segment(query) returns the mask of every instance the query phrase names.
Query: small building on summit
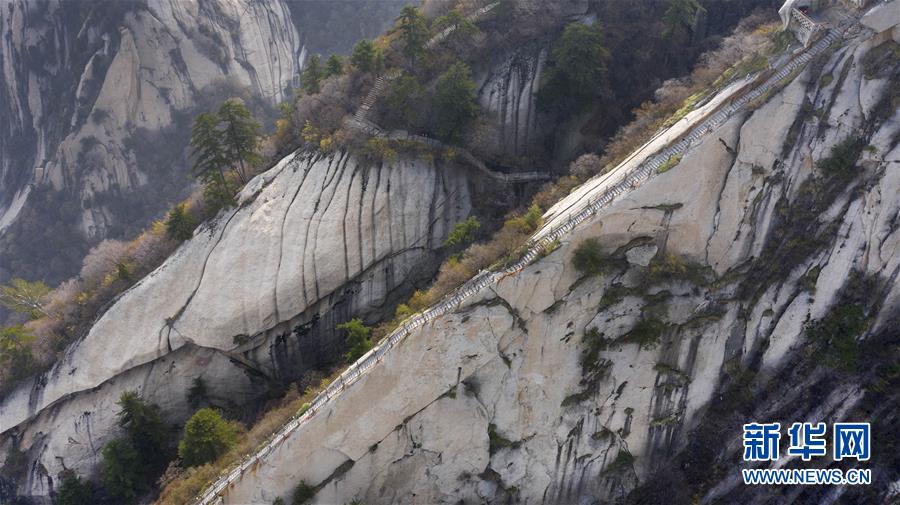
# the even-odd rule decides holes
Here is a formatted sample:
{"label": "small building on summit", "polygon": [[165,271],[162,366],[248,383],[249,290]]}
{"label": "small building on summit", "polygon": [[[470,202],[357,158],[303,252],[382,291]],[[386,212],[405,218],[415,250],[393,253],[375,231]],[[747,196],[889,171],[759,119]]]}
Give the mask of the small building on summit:
{"label": "small building on summit", "polygon": [[827,22],[818,15],[828,7],[837,6],[852,10],[862,9],[869,4],[871,0],[786,0],[779,10],[779,14],[783,23],[783,28],[792,30],[799,41],[805,45],[809,44],[817,32],[827,27]]}

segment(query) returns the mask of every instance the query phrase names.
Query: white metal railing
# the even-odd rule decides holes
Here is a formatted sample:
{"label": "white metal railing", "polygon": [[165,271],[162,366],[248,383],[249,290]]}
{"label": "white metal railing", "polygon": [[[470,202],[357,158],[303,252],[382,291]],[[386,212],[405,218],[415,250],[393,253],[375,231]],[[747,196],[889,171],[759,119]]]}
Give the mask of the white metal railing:
{"label": "white metal railing", "polygon": [[804,44],[804,46],[808,45],[814,34],[818,31],[821,26],[800,10],[796,8],[791,8],[791,17],[796,21],[795,30],[799,40]]}
{"label": "white metal railing", "polygon": [[267,440],[257,452],[248,456],[230,471],[221,476],[197,498],[196,503],[202,505],[221,503],[222,492],[241,477],[246,470],[263,462],[290,435],[324,408],[329,402],[381,361],[382,357],[415,329],[456,308],[464,301],[484,288],[520,271],[544,253],[553,242],[563,237],[602,208],[609,206],[616,198],[637,187],[657,173],[660,166],[673,156],[681,155],[696,141],[723,124],[737,111],[777,86],[781,80],[825,50],[841,35],[837,29],[830,31],[815,45],[792,60],[763,83],[699,123],[680,141],[664,149],[630,171],[619,176],[619,182],[592,198],[589,203],[539,239],[530,242],[525,254],[513,265],[497,271],[483,271],[446,296],[434,306],[405,320],[398,329],[349,367],[323,391],[317,395],[306,411],[292,418]]}

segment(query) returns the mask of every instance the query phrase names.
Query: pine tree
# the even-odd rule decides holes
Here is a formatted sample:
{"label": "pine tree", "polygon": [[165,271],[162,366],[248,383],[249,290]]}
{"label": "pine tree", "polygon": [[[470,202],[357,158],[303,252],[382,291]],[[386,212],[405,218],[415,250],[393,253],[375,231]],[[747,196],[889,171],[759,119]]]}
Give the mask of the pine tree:
{"label": "pine tree", "polygon": [[119,426],[125,430],[132,445],[138,452],[152,471],[161,470],[166,462],[164,447],[166,447],[168,440],[166,427],[162,419],[158,405],[146,403],[140,395],[132,391],[126,391],[121,395],[117,404],[120,408],[117,422]]}
{"label": "pine tree", "polygon": [[374,64],[376,53],[373,43],[369,40],[364,39],[360,41],[354,46],[351,57],[351,63],[359,70],[363,72],[369,72],[373,71]]}
{"label": "pine tree", "polygon": [[425,20],[416,6],[408,5],[402,9],[400,14],[396,21],[398,24],[397,29],[400,33],[400,38],[403,44],[402,51],[409,59],[411,64],[414,64],[416,59],[424,50],[424,46],[427,41],[429,35],[429,31]]}
{"label": "pine tree", "polygon": [[301,75],[301,84],[305,92],[310,95],[317,94],[320,90],[319,84],[323,76],[323,71],[320,65],[320,59],[318,55],[312,55],[309,59]]}
{"label": "pine tree", "polygon": [[670,50],[676,51],[683,47],[688,41],[693,28],[694,21],[699,11],[704,9],[697,0],[669,0],[669,4],[662,18],[665,27],[662,33],[663,40],[669,44]]}
{"label": "pine tree", "polygon": [[225,177],[224,173],[228,166],[228,161],[225,155],[225,149],[222,143],[222,133],[219,129],[219,118],[215,113],[200,113],[194,120],[191,135],[190,145],[194,161],[193,166],[193,175],[207,181],[216,177],[224,181]]}
{"label": "pine tree", "polygon": [[138,497],[149,489],[149,484],[146,478],[146,466],[138,453],[128,440],[119,438],[111,441],[104,446],[101,452],[103,461],[101,471],[103,487],[108,494],[126,503],[134,503]]}
{"label": "pine tree", "polygon": [[74,471],[67,469],[60,473],[60,483],[56,490],[55,496],[53,501],[54,505],[92,505],[96,503],[94,496],[94,489],[90,482],[82,480]]}
{"label": "pine tree", "polygon": [[419,112],[424,95],[424,89],[413,75],[403,74],[392,82],[384,101],[385,105],[385,120],[387,124],[410,130],[414,130],[418,123]]}
{"label": "pine tree", "polygon": [[476,216],[470,216],[465,220],[456,224],[450,233],[444,243],[444,247],[460,247],[465,246],[471,243],[475,240],[477,232],[480,228],[480,223]]}
{"label": "pine tree", "polygon": [[327,60],[325,66],[325,77],[338,76],[343,73],[343,63],[340,57],[332,53]]}
{"label": "pine tree", "polygon": [[103,461],[102,466],[103,488],[111,495],[126,503],[132,503],[149,490],[162,472],[169,457],[167,429],[161,417],[158,406],[146,403],[136,392],[126,391],[121,396],[118,402],[117,425],[125,431],[125,436],[111,441],[104,446],[101,452]]}
{"label": "pine tree", "polygon": [[193,235],[193,231],[196,226],[196,221],[186,208],[184,204],[178,204],[171,209],[165,223],[167,235],[174,240],[179,241],[189,240]]}
{"label": "pine tree", "polygon": [[470,39],[474,36],[479,33],[479,29],[473,22],[468,19],[457,9],[453,9],[446,14],[437,18],[434,22],[435,30],[440,31],[453,27],[445,43],[454,44],[458,44],[466,39]]}
{"label": "pine tree", "polygon": [[219,107],[218,114],[222,132],[221,143],[224,148],[226,158],[233,166],[237,165],[237,174],[242,184],[246,182],[247,167],[255,166],[260,160],[258,148],[261,127],[240,98],[232,98],[223,102]]}
{"label": "pine tree", "polygon": [[554,110],[561,113],[570,113],[584,106],[601,86],[606,74],[605,61],[609,55],[603,44],[603,36],[599,25],[587,26],[581,23],[571,23],[565,28],[561,37],[551,48],[550,59],[546,75],[538,94],[538,106],[545,111]]}
{"label": "pine tree", "polygon": [[478,109],[476,99],[475,84],[472,79],[469,67],[461,62],[457,62],[438,78],[435,86],[434,109],[437,136],[445,141],[456,142],[460,140],[466,126],[476,117]]}

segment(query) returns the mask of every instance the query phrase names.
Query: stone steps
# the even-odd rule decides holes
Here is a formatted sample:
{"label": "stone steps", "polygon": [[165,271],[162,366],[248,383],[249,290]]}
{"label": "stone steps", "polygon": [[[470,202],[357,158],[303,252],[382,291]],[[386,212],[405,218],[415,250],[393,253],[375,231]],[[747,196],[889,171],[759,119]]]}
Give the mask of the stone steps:
{"label": "stone steps", "polygon": [[555,241],[560,239],[578,225],[591,217],[601,209],[608,206],[618,197],[632,190],[655,175],[660,166],[673,156],[681,155],[695,142],[722,124],[749,103],[773,89],[786,77],[824,50],[839,37],[841,32],[832,29],[818,42],[790,62],[759,86],[699,123],[679,142],[662,150],[628,174],[623,174],[622,180],[610,188],[595,195],[583,209],[569,216],[565,221],[537,240],[532,241],[524,254],[514,265],[495,272],[482,271],[430,308],[408,319],[382,342],[359,359],[318,395],[307,410],[284,425],[263,447],[209,487],[198,498],[197,503],[204,505],[223,502],[221,494],[227,487],[240,478],[247,469],[264,462],[265,458],[305,422],[315,416],[335,397],[379,362],[383,356],[415,329],[455,309],[465,300],[489,285],[496,284],[507,276],[516,274],[535,260]]}

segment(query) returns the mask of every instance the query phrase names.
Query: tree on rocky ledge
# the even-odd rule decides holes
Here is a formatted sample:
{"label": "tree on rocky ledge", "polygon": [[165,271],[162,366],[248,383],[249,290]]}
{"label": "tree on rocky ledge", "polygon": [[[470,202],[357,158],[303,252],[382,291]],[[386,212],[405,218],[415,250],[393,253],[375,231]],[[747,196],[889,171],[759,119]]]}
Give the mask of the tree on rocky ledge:
{"label": "tree on rocky ledge", "polygon": [[311,95],[319,93],[320,89],[320,80],[324,77],[322,68],[320,64],[320,57],[317,55],[312,55],[309,59],[301,74],[301,84],[305,92]]}
{"label": "tree on rocky ledge", "polygon": [[184,204],[180,204],[173,207],[170,211],[165,223],[167,235],[174,240],[181,241],[190,239],[193,235],[193,231],[196,226],[196,221],[187,209]]}
{"label": "tree on rocky ledge", "polygon": [[324,78],[341,75],[343,72],[343,60],[338,56],[334,54],[330,55],[325,64],[325,67]]}
{"label": "tree on rocky ledge", "polygon": [[236,168],[237,173],[242,184],[247,181],[247,169],[259,163],[258,143],[261,135],[260,131],[261,127],[259,122],[254,118],[242,100],[234,97],[223,102],[218,111],[219,121],[223,124],[222,135],[222,142],[227,158]]}
{"label": "tree on rocky ledge", "polygon": [[409,5],[403,8],[399,16],[396,20],[398,24],[397,29],[400,33],[400,39],[402,43],[402,50],[404,55],[409,59],[410,65],[414,65],[416,60],[424,51],[429,34],[427,23],[418,8],[411,5]]}
{"label": "tree on rocky ledge", "polygon": [[178,446],[178,453],[185,467],[198,466],[213,461],[224,453],[236,443],[240,430],[236,423],[231,423],[222,418],[218,411],[210,408],[204,408],[197,411],[186,423],[183,437]]}
{"label": "tree on rocky ledge", "polygon": [[260,136],[260,125],[240,99],[232,98],[223,102],[215,113],[210,112],[199,114],[195,119],[192,129],[190,143],[193,160],[193,175],[205,182],[204,195],[208,208],[217,209],[232,205],[235,188],[235,183],[225,173],[230,170],[242,184],[247,181],[247,169],[259,163],[258,147]]}
{"label": "tree on rocky ledge", "polygon": [[346,344],[347,351],[344,356],[347,361],[351,362],[355,361],[371,349],[373,345],[369,337],[372,329],[363,324],[362,320],[358,318],[354,318],[349,321],[335,326],[339,330],[343,330],[347,331]]}
{"label": "tree on rocky ledge", "polygon": [[475,84],[471,77],[471,72],[468,66],[462,62],[457,62],[438,78],[435,87],[434,105],[435,131],[438,137],[447,142],[459,142],[462,138],[465,129],[477,115],[478,109],[476,98]]}
{"label": "tree on rocky ledge", "polygon": [[371,72],[374,68],[375,55],[376,51],[373,43],[369,40],[364,39],[360,41],[354,46],[351,57],[351,61],[352,65],[362,72]]}
{"label": "tree on rocky ledge", "polygon": [[547,71],[537,96],[537,105],[542,111],[563,114],[570,114],[583,107],[594,97],[597,91],[602,87],[606,72],[605,62],[608,58],[608,53],[603,44],[603,36],[599,25],[588,26],[580,23],[571,23],[565,28],[561,37],[551,48]]}
{"label": "tree on rocky ledge", "polygon": [[94,495],[94,489],[90,482],[82,479],[70,469],[60,473],[60,483],[56,490],[53,502],[56,505],[90,505],[96,503],[96,499]]}

